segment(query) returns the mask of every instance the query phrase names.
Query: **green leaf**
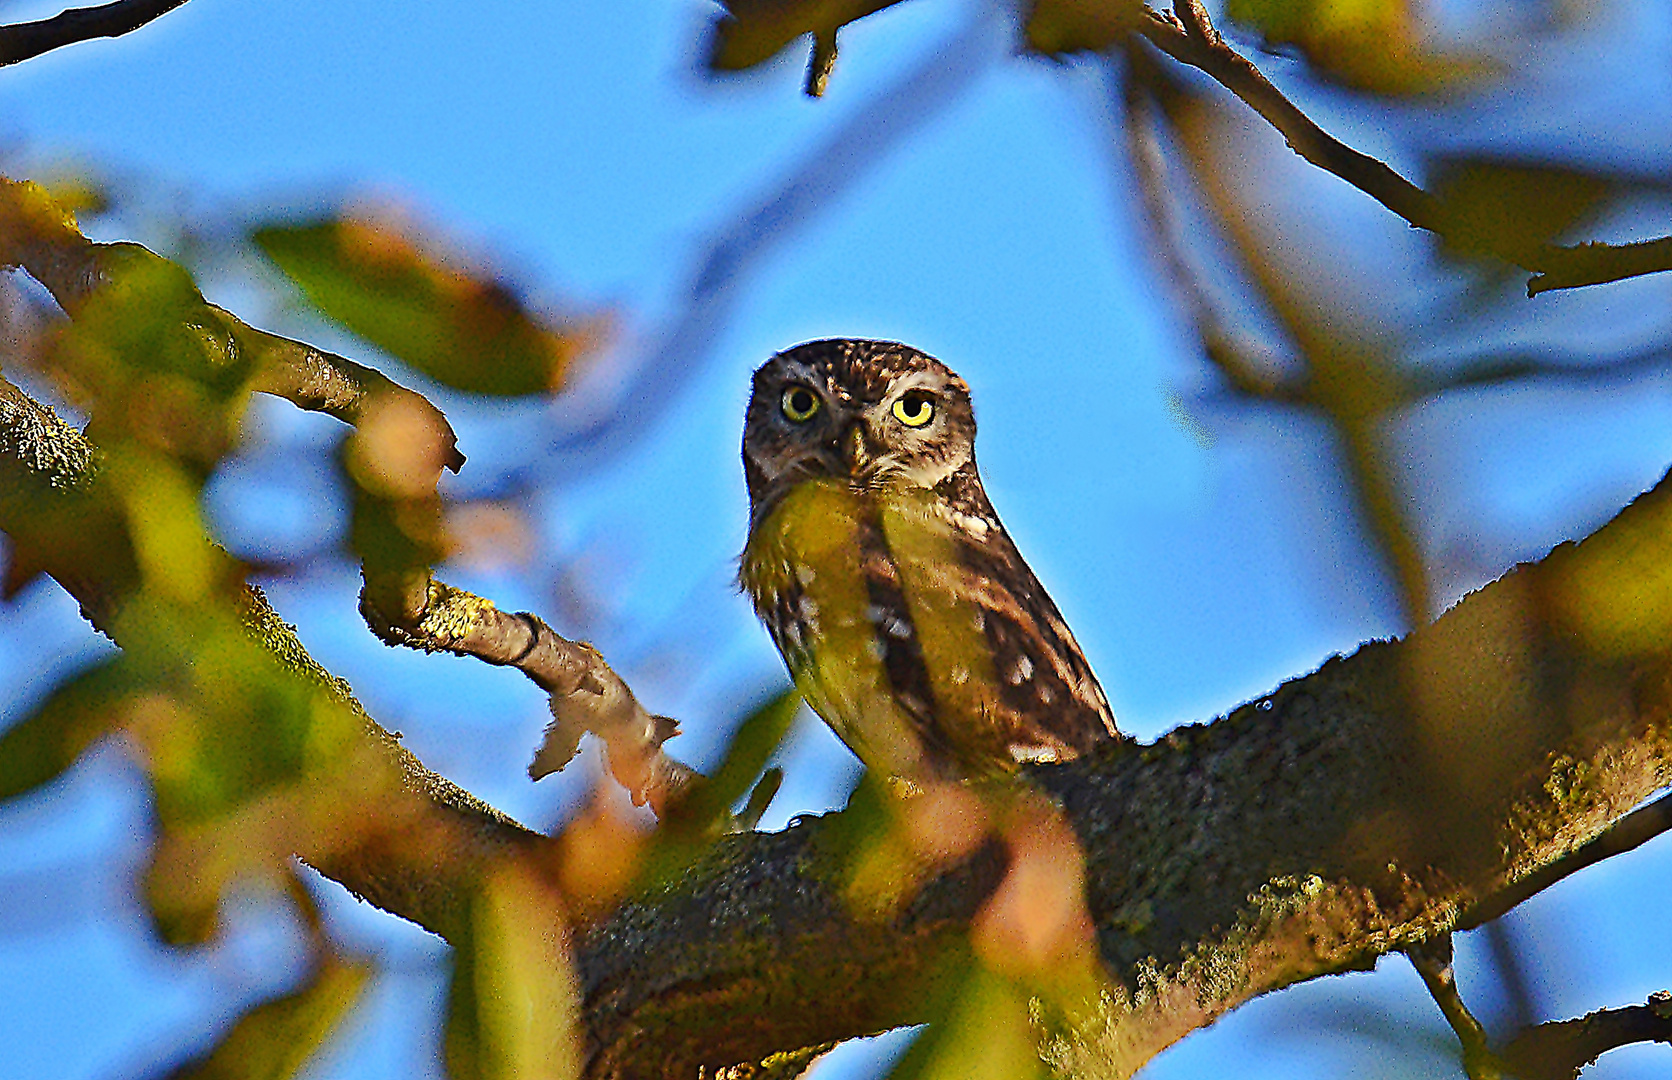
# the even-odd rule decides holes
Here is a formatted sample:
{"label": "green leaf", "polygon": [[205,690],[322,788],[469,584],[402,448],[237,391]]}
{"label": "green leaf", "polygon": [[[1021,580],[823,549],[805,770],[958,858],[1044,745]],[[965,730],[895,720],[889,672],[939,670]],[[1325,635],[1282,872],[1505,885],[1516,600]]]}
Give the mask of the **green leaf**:
{"label": "green leaf", "polygon": [[1030,1015],[1029,996],[1014,985],[975,962],[962,965],[947,963],[951,992],[949,1001],[935,1003],[937,1016],[889,1075],[890,1080],[1044,1080],[1051,1075],[1040,1055],[1037,1036]]}
{"label": "green leaf", "polygon": [[798,38],[808,34],[832,35],[843,25],[893,5],[902,0],[724,0],[726,11],[714,23],[709,62],[711,69],[718,71],[736,71],[754,66],[776,55]]}
{"label": "green leaf", "polygon": [[284,996],[263,1003],[244,1015],[207,1055],[174,1069],[168,1080],[282,1080],[296,1075],[339,1026],[359,999],[371,972],[370,965],[328,951],[324,954],[303,986]]}
{"label": "green leaf", "polygon": [[[645,854],[639,875],[641,887],[677,877],[708,848],[717,836],[733,827],[732,808],[743,798],[757,794],[751,790],[764,771],[767,761],[785,736],[801,704],[801,693],[791,686],[754,709],[739,726],[720,765],[709,776],[697,779],[682,799],[671,805],[649,851]],[[765,805],[744,808],[757,821]],[[765,781],[775,791],[776,780]]]}
{"label": "green leaf", "polygon": [[39,709],[0,734],[0,799],[14,798],[50,782],[67,770],[92,744],[119,724],[123,714],[122,703],[136,685],[128,669],[117,656],[85,671],[60,686]]}
{"label": "green leaf", "polygon": [[802,701],[801,693],[793,687],[781,692],[753,710],[744,720],[733,737],[722,763],[696,790],[689,801],[680,805],[680,819],[709,823],[729,815],[732,807],[748,793],[765,768],[767,761],[786,735]]}
{"label": "green leaf", "polygon": [[254,360],[240,348],[222,312],[205,302],[187,270],[137,245],[123,243],[96,247],[101,284],[74,311],[73,321],[61,327],[51,343],[47,368],[91,408],[90,439],[110,451],[126,439],[190,464],[204,474],[236,443]]}
{"label": "green leaf", "polygon": [[543,393],[560,389],[572,363],[602,338],[604,320],[592,319],[555,323],[531,313],[503,282],[459,270],[444,256],[386,225],[342,217],[308,224],[262,227],[251,236],[274,263],[297,284],[319,310],[369,342],[441,383],[470,392],[503,396]]}
{"label": "green leaf", "polygon": [[1225,13],[1230,19],[1258,31],[1268,46],[1285,46],[1299,50],[1315,70],[1323,76],[1353,88],[1381,94],[1405,95],[1450,89],[1492,73],[1495,67],[1483,57],[1431,49],[1425,42],[1420,13],[1410,0],[1228,0]]}
{"label": "green leaf", "polygon": [[1100,51],[1119,41],[1137,29],[1144,22],[1146,7],[1138,0],[1038,0],[1030,8],[1024,30],[1024,36],[1029,48],[1047,55],[1056,56],[1085,51]]}
{"label": "green leaf", "polygon": [[445,1040],[446,1065],[451,1080],[555,1080],[579,1075],[578,989],[565,947],[565,916],[553,893],[527,870],[509,864],[488,877],[474,901],[469,933],[455,947]]}
{"label": "green leaf", "polygon": [[1614,194],[1619,186],[1607,177],[1561,166],[1466,157],[1436,158],[1429,163],[1429,185],[1446,207],[1447,217],[1442,242],[1447,253],[1466,257],[1527,253],[1565,233]]}

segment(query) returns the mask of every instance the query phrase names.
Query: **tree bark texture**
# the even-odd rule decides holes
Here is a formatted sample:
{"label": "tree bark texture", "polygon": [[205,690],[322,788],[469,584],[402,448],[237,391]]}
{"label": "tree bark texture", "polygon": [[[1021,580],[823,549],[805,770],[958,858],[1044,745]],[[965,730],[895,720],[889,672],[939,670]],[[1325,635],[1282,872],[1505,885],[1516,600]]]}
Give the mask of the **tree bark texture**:
{"label": "tree bark texture", "polygon": [[[1371,967],[1380,955],[1448,929],[1496,892],[1579,846],[1672,779],[1672,659],[1667,650],[1672,601],[1672,482],[1664,480],[1602,530],[1471,595],[1435,623],[1398,642],[1374,642],[1211,724],[1181,727],[1150,746],[1118,746],[1099,757],[1034,770],[1030,778],[1060,801],[1086,852],[1089,906],[1108,983],[1088,1019],[1049,1035],[1047,1055],[1078,1075],[1128,1076],[1169,1044],[1256,995],[1325,973]],[[845,846],[825,840],[841,827],[837,814],[777,834],[730,837],[674,888],[627,904],[577,942],[597,1077],[696,1076],[698,1067],[757,1060],[789,1046],[852,1036],[925,1019],[937,964],[1002,874],[1003,857],[991,847],[929,886],[892,919],[870,919],[845,901]]]}

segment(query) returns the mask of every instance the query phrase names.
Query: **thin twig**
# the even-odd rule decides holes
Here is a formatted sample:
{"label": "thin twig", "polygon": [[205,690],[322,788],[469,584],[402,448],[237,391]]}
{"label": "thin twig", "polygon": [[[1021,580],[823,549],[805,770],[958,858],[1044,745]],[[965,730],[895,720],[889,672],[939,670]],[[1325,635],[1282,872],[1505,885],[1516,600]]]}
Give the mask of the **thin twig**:
{"label": "thin twig", "polygon": [[1552,248],[1561,258],[1546,258],[1541,272],[1529,279],[1527,287],[1529,297],[1545,292],[1605,283],[1672,269],[1672,236],[1621,245],[1592,242],[1570,247]]}
{"label": "thin twig", "polygon": [[442,431],[445,445],[443,464],[456,474],[467,460],[456,447],[456,437],[441,411],[423,396],[391,380],[381,372],[307,344],[251,327],[222,309],[216,308],[242,348],[258,358],[260,365],[251,389],[281,397],[303,410],[321,412],[351,425],[357,425],[371,402],[396,399],[426,414]]}
{"label": "thin twig", "polygon": [[1130,70],[1147,59],[1129,51],[1129,75],[1121,81],[1123,129],[1146,216],[1157,242],[1153,248],[1184,306],[1209,361],[1219,370],[1233,392],[1243,397],[1283,404],[1306,404],[1304,387],[1296,387],[1278,376],[1272,363],[1262,363],[1228,328],[1197,269],[1186,259],[1181,236],[1167,195],[1166,164],[1154,128],[1155,100]]}
{"label": "thin twig", "polygon": [[1561,880],[1602,860],[1628,852],[1672,828],[1672,793],[1668,793],[1623,817],[1602,834],[1563,857],[1518,880],[1506,888],[1483,899],[1461,915],[1456,925],[1457,930],[1469,930],[1501,916],[1522,902]]}
{"label": "thin twig", "polygon": [[[1181,63],[1203,71],[1253,109],[1284,137],[1288,146],[1307,161],[1351,184],[1409,223],[1444,237],[1455,228],[1446,204],[1414,184],[1387,165],[1348,146],[1328,134],[1266,79],[1254,64],[1228,46],[1213,27],[1198,0],[1178,0],[1174,18],[1149,10],[1139,32],[1159,50]],[[1571,246],[1546,243],[1514,244],[1499,238],[1487,240],[1492,254],[1533,273],[1527,284],[1528,297],[1547,291],[1605,283],[1672,269],[1672,237],[1622,245],[1592,242]]]}
{"label": "thin twig", "polygon": [[44,20],[0,26],[0,66],[15,64],[63,46],[95,38],[122,36],[182,5],[186,0],[114,0],[114,2],[94,7],[70,9]]}
{"label": "thin twig", "polygon": [[1491,1050],[1483,1027],[1463,1002],[1455,981],[1451,935],[1447,933],[1409,947],[1404,951],[1461,1043],[1463,1065],[1470,1080],[1501,1080],[1502,1071]]}
{"label": "thin twig", "polygon": [[838,56],[837,29],[815,31],[813,35],[813,46],[809,61],[804,87],[805,94],[815,98],[822,97],[826,90]]}
{"label": "thin twig", "polygon": [[[1249,223],[1240,192],[1227,180],[1222,160],[1212,152],[1203,111],[1211,105],[1184,87],[1143,51],[1132,50],[1129,77],[1139,80],[1181,148],[1183,157],[1218,226],[1240,255],[1242,264],[1267,307],[1307,365],[1306,377],[1283,388],[1293,401],[1315,408],[1329,420],[1342,440],[1343,457],[1361,507],[1381,549],[1394,570],[1406,619],[1415,626],[1430,618],[1428,571],[1407,522],[1402,489],[1387,461],[1383,440],[1383,420],[1403,403],[1398,374],[1372,343],[1357,341],[1318,320],[1287,276],[1262,256],[1262,244]],[[1236,378],[1236,368],[1222,365],[1229,378]]]}
{"label": "thin twig", "polygon": [[1412,224],[1436,232],[1444,232],[1444,210],[1439,201],[1383,163],[1348,146],[1328,134],[1266,79],[1256,66],[1227,45],[1212,26],[1200,4],[1176,4],[1182,26],[1152,11],[1140,30],[1145,38],[1173,59],[1203,71],[1245,103],[1283,135],[1289,147],[1306,160],[1357,187]]}
{"label": "thin twig", "polygon": [[1407,370],[1404,376],[1406,401],[1413,403],[1454,391],[1542,381],[1555,384],[1597,385],[1638,375],[1646,371],[1663,370],[1672,365],[1672,356],[1663,344],[1658,344],[1604,360],[1581,360],[1563,361],[1540,355],[1508,353],[1487,354],[1450,363],[1448,371],[1436,371],[1424,366]]}

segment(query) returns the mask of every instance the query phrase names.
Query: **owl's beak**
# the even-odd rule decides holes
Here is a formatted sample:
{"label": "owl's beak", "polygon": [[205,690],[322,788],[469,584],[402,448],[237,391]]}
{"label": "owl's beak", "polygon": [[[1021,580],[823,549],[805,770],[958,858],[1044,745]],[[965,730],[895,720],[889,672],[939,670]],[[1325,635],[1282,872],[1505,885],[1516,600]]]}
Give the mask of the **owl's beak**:
{"label": "owl's beak", "polygon": [[872,457],[867,438],[863,421],[856,421],[850,425],[842,437],[841,448],[848,465],[850,476],[859,477],[869,465]]}

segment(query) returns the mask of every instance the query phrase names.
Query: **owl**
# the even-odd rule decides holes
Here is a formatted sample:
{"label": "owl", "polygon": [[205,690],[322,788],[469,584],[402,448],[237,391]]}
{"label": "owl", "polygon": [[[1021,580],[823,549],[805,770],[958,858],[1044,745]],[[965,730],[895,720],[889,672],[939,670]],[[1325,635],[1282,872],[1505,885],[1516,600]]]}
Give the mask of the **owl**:
{"label": "owl", "polygon": [[939,360],[906,345],[882,341],[837,339],[806,343],[774,356],[755,372],[743,437],[743,459],[750,502],[749,532],[739,578],[806,700],[868,767],[907,783],[959,780],[1013,771],[1022,763],[1067,761],[1106,741],[1122,739],[1104,694],[1067,625],[1005,531],[984,491],[974,455],[975,424],[968,386]]}

